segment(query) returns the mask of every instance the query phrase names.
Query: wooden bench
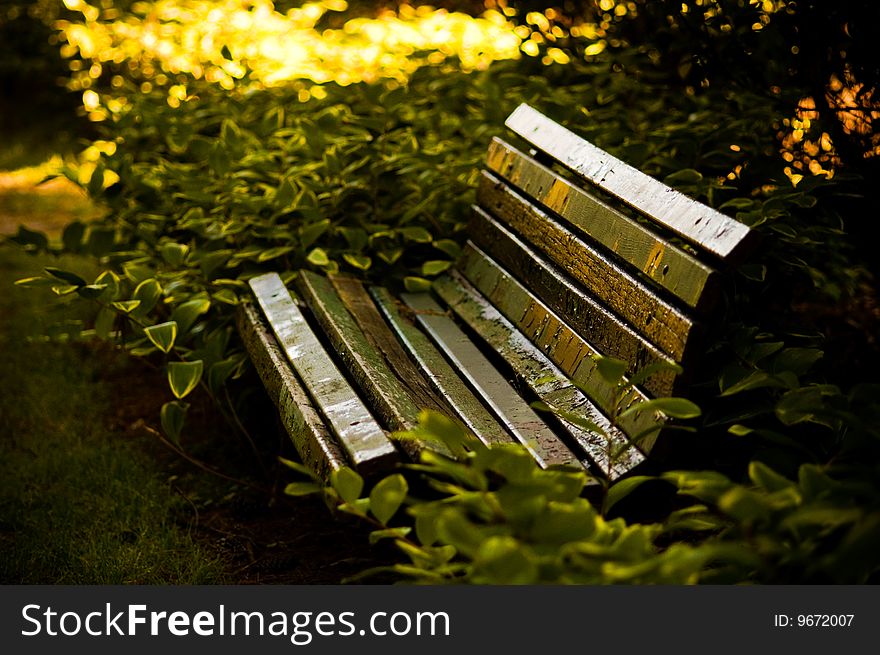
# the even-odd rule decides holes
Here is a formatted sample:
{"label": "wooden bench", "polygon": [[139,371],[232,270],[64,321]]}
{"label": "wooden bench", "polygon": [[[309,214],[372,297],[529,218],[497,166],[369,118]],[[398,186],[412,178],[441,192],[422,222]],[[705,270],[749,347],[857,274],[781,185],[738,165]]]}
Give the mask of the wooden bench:
{"label": "wooden bench", "polygon": [[[686,378],[658,361],[689,367],[702,348],[702,327],[719,294],[720,271],[747,251],[753,239],[747,227],[621,162],[524,104],[505,121],[521,148],[497,138],[490,144],[463,253],[452,270],[434,282],[433,293],[405,293],[396,299],[384,287],[366,287],[355,278],[298,272],[295,298],[275,273],[250,280],[257,304],[243,304],[238,325],[250,355],[304,462],[322,475],[347,464],[369,475],[432,446],[412,441],[391,442],[388,432],[413,428],[421,408],[433,408],[459,420],[484,443],[521,442],[543,466],[572,464],[615,479],[639,464],[651,450],[662,415],[649,409],[616,419],[624,409],[651,398],[679,393]],[[652,374],[623,392],[596,370],[598,354],[628,361],[628,376],[651,365]],[[604,435],[532,407],[534,400],[584,417],[601,427]],[[632,444],[631,436],[652,433]]]}

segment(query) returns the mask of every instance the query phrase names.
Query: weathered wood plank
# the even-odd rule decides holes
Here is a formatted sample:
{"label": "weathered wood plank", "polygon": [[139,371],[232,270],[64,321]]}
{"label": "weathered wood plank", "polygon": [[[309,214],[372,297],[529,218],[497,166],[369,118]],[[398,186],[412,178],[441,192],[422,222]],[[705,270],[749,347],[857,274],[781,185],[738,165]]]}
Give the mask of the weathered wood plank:
{"label": "weathered wood plank", "polygon": [[564,227],[555,219],[532,205],[524,198],[491,173],[483,170],[477,195],[479,204],[542,252],[637,331],[678,362],[682,359],[687,341],[694,328],[694,320],[629,273]]}
{"label": "weathered wood plank", "polygon": [[[417,427],[419,409],[406,389],[390,369],[384,358],[371,344],[357,325],[327,278],[303,269],[298,276],[298,289],[330,342],[348,371],[383,422],[392,430],[409,430]],[[416,457],[426,447],[448,454],[448,450],[438,444],[425,444],[410,440],[400,441],[401,447],[412,457]]]}
{"label": "weathered wood plank", "polygon": [[509,364],[517,378],[542,400],[552,407],[584,417],[600,427],[603,435],[586,430],[564,420],[560,421],[565,430],[604,474],[614,478],[630,470],[645,458],[637,448],[631,446],[626,435],[618,428],[579,390],[570,382],[564,372],[536,347],[464,279],[445,275],[434,283],[435,290],[460,318]]}
{"label": "weathered wood plank", "polygon": [[240,305],[237,315],[237,327],[245,347],[269,396],[277,408],[281,422],[294,444],[304,464],[325,481],[329,481],[332,472],[347,465],[345,454],[328,430],[308,396],[302,388],[276,339],[257,308],[249,303]]}
{"label": "weathered wood plank", "polygon": [[692,308],[706,308],[717,298],[717,272],[683,250],[670,243],[643,225],[611,207],[498,138],[490,144],[487,159],[488,168],[545,206],[565,221],[640,270],[659,285],[668,290]]}
{"label": "weathered wood plank", "polygon": [[428,293],[414,294],[405,292],[400,298],[415,312],[416,320],[450,361],[453,366],[480,396],[490,410],[516,439],[529,450],[538,463],[545,468],[552,465],[579,465],[580,461],[548,426],[535,413],[454,321]]}
{"label": "weathered wood plank", "polygon": [[694,244],[723,259],[735,259],[744,254],[753,238],[748,227],[729,217],[688,197],[605,152],[527,105],[521,104],[506,121],[507,127],[527,141],[591,183]]}
{"label": "weathered wood plank", "polygon": [[278,275],[271,273],[250,279],[250,286],[287,358],[354,466],[365,473],[387,467],[399,459],[397,450],[336,366],[309,326]]}
{"label": "weathered wood plank", "polygon": [[[631,365],[630,372],[635,372],[660,360],[672,360],[589,295],[573,284],[566,275],[481,208],[474,206],[468,233],[479,251],[492,254],[492,258],[526,284],[532,293],[563,319],[577,333],[596,347],[602,354],[627,361]],[[670,395],[674,391],[676,379],[671,370],[648,378],[645,388],[656,396]],[[489,295],[470,273],[467,258],[462,258],[456,265],[484,294]],[[492,298],[496,306],[501,306]]]}
{"label": "weathered wood plank", "polygon": [[510,443],[514,440],[480,402],[422,331],[401,314],[401,307],[384,287],[370,287],[370,293],[387,321],[405,347],[437,391],[443,395],[455,414],[471,432],[486,445],[494,443]]}
{"label": "weathered wood plank", "polygon": [[361,281],[348,275],[329,275],[329,279],[347,309],[361,329],[364,335],[377,352],[381,353],[389,368],[400,381],[404,390],[419,409],[430,409],[448,414],[450,409],[442,397],[435,392],[384,319]]}
{"label": "weathered wood plank", "polygon": [[[636,403],[648,400],[647,396],[637,388],[622,396],[616,385],[611,385],[600,376],[594,358],[599,354],[590,343],[572,330],[565,322],[508,273],[470,242],[466,247],[452,277],[462,276],[514,326],[521,332],[569,378],[608,416],[613,416]],[[646,413],[640,413],[621,422],[620,427],[628,434],[636,436],[656,424],[654,418]],[[468,297],[467,302],[474,306],[482,302],[480,298]]]}

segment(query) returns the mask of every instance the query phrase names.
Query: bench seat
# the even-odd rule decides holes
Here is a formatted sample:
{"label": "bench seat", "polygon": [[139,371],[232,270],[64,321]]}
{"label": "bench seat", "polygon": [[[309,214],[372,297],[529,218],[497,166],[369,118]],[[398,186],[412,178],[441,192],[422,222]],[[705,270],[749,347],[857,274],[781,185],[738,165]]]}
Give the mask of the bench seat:
{"label": "bench seat", "polygon": [[[443,445],[388,439],[391,432],[414,428],[423,407],[439,411],[460,421],[483,443],[520,442],[543,467],[562,465],[585,468],[594,475],[617,478],[644,462],[665,419],[661,413],[636,407],[651,398],[680,394],[687,386],[687,374],[704,343],[705,326],[719,296],[724,270],[747,254],[755,238],[747,227],[621,162],[524,104],[505,122],[517,144],[495,138],[489,147],[462,255],[451,270],[434,281],[432,293],[404,293],[396,297],[382,286],[368,286],[349,276],[299,271],[291,291],[274,272],[250,280],[256,303],[242,306],[237,320],[245,345],[304,462],[324,478],[341,466],[353,466],[365,475],[385,470],[427,448],[445,452]],[[627,377],[649,368],[636,385],[609,383],[599,372],[600,355],[627,361]],[[536,411],[535,400],[557,411]]]}

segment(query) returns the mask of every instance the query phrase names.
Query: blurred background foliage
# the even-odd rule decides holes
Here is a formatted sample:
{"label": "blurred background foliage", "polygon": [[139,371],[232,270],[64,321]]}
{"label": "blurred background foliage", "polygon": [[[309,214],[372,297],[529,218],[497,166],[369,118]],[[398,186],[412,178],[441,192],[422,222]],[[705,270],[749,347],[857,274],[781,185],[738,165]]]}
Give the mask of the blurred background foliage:
{"label": "blurred background foliage", "polygon": [[[80,183],[104,210],[103,218],[72,222],[57,239],[23,227],[11,240],[44,257],[76,252],[94,258],[103,271],[96,277],[56,268],[23,283],[96,304],[96,317],[55,331],[60,339],[96,336],[114,341],[134,355],[168,366],[171,390],[161,421],[170,439],[180,440],[190,393],[209,394],[237,431],[247,424],[247,392],[255,383],[231,325],[235,308],[247,294],[246,279],[276,269],[289,281],[301,267],[354,273],[398,288],[423,289],[455,260],[462,242],[476,175],[488,141],[519,101],[530,104],[628,162],[757,229],[764,237],[761,252],[732,275],[722,318],[693,397],[705,409],[696,435],[675,439],[658,465],[664,485],[633,486],[613,511],[645,528],[626,562],[651,561],[652,581],[740,580],[785,581],[876,581],[880,527],[876,469],[880,314],[876,298],[877,261],[871,238],[879,201],[868,185],[877,175],[878,63],[866,31],[877,22],[878,4],[866,1],[704,0],[517,2],[374,3],[163,0],[152,2],[42,2],[2,4],[3,66],[5,139],[34,107],[55,117],[67,156],[39,169]],[[507,561],[522,562],[534,526],[513,525],[497,549]],[[444,538],[464,560],[489,556],[451,529]],[[715,568],[718,544],[734,545],[739,568]],[[451,524],[496,521],[465,503]],[[623,581],[635,569],[590,570],[590,581]],[[624,539],[632,531],[620,522],[602,538]],[[670,543],[707,546],[703,553],[668,549]],[[419,558],[425,570],[448,564]],[[843,511],[848,498],[858,498],[856,511]],[[452,475],[438,463],[431,475]]]}

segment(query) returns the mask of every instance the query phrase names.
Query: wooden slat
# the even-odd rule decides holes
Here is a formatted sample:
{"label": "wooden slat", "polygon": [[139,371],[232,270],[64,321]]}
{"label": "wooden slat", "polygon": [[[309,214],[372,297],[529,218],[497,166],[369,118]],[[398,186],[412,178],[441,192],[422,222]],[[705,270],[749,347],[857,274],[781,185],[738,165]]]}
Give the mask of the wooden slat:
{"label": "wooden slat", "polygon": [[596,185],[638,211],[694,244],[723,259],[735,259],[746,251],[752,238],[748,227],[727,216],[688,197],[605,152],[527,105],[521,104],[506,121],[507,127],[527,141],[591,183]]}
{"label": "wooden slat", "polygon": [[676,361],[681,361],[687,341],[694,328],[694,320],[629,273],[564,227],[558,221],[534,206],[491,173],[483,170],[478,191],[478,203],[489,211],[535,247],[539,249],[615,313]]}
{"label": "wooden slat", "polygon": [[[649,399],[640,389],[633,389],[622,398],[617,387],[606,382],[599,373],[594,358],[598,354],[594,347],[571,329],[568,325],[488,256],[469,242],[465,249],[452,278],[461,275],[509,321],[546,355],[565,375],[586,392],[587,396],[609,417],[638,403]],[[640,413],[619,424],[627,434],[637,435],[655,425],[654,418],[646,413]]]}
{"label": "wooden slat", "polygon": [[271,273],[250,279],[250,285],[279,344],[316,405],[353,464],[359,469],[366,472],[386,467],[398,460],[398,453],[382,429],[338,369],[313,332],[277,274]]}
{"label": "wooden slat", "polygon": [[513,439],[479,401],[422,331],[402,315],[398,304],[384,287],[371,287],[370,292],[379,309],[403,345],[438,392],[442,394],[454,413],[475,436],[486,445],[494,443],[511,443]]}
{"label": "wooden slat", "polygon": [[461,375],[481,397],[490,410],[516,439],[528,449],[539,464],[545,468],[552,465],[578,465],[579,460],[547,425],[535,413],[454,321],[428,293],[403,293],[401,299],[415,312],[416,320]]}
{"label": "wooden slat", "polygon": [[639,223],[606,204],[498,138],[490,144],[486,166],[496,173],[598,243],[612,251],[693,308],[709,306],[717,296],[717,272]]}
{"label": "wooden slat", "polygon": [[[553,407],[582,416],[600,427],[605,435],[598,435],[562,420],[563,428],[578,444],[603,473],[613,478],[630,470],[645,458],[637,449],[630,446],[627,436],[610,422],[581,391],[576,388],[556,365],[505,318],[465,280],[451,276],[444,276],[434,282],[434,289],[462,320],[472,328],[511,368],[519,380],[542,400]],[[613,461],[610,455],[619,452]]]}
{"label": "wooden slat", "polygon": [[373,348],[382,355],[391,371],[400,381],[404,391],[419,409],[430,409],[444,413],[449,413],[450,409],[444,400],[430,385],[385,320],[361,281],[353,277],[345,275],[329,275],[329,279],[344,304]]}
{"label": "wooden slat", "polygon": [[237,314],[237,327],[245,347],[269,396],[277,408],[281,422],[292,440],[303,463],[323,479],[329,481],[331,472],[347,465],[344,451],[333,438],[295,376],[271,330],[262,317],[258,309],[248,302],[241,305]]}
{"label": "wooden slat", "polygon": [[[298,279],[298,289],[330,342],[351,376],[356,382],[371,406],[386,425],[393,430],[409,430],[417,427],[419,409],[406,389],[390,369],[386,361],[367,339],[350,314],[327,278],[309,271],[301,270]],[[423,444],[410,439],[399,442],[411,457],[416,457],[425,446],[448,455],[449,450],[438,444]]]}
{"label": "wooden slat", "polygon": [[[492,254],[492,258],[527,286],[530,291],[560,317],[577,333],[596,347],[602,354],[627,361],[630,365],[629,371],[633,373],[660,360],[673,361],[609,311],[592,297],[573,284],[567,276],[481,208],[474,206],[468,233],[479,250]],[[676,378],[670,370],[650,377],[645,384],[646,389],[657,396],[670,395],[675,389]],[[465,270],[470,268],[464,258],[455,264],[484,294],[488,295],[476,281],[476,275]]]}

